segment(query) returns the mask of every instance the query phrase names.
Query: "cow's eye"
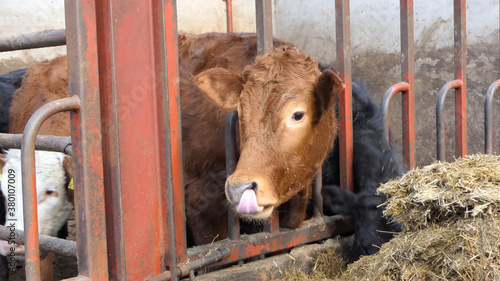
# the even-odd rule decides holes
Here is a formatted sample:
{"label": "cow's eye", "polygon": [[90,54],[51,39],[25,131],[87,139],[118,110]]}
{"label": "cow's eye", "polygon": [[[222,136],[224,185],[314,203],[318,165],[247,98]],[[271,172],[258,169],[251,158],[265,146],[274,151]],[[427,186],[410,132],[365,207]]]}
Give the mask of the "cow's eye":
{"label": "cow's eye", "polygon": [[302,112],[295,112],[292,117],[295,121],[299,121],[303,119],[304,115],[304,113]]}
{"label": "cow's eye", "polygon": [[50,195],[57,190],[53,189],[49,189],[46,191],[46,195]]}

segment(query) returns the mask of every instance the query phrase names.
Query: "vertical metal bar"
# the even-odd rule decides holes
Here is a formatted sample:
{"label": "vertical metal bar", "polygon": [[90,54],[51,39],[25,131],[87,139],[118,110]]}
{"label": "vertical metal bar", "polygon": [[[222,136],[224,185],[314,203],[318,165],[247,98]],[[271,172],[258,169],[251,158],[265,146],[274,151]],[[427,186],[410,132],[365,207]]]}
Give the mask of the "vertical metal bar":
{"label": "vertical metal bar", "polygon": [[74,97],[52,102],[43,106],[36,111],[29,120],[24,130],[21,147],[21,168],[23,187],[22,193],[23,197],[23,205],[24,225],[25,235],[24,239],[25,249],[26,276],[27,280],[41,280],[40,273],[40,258],[38,228],[37,200],[36,183],[35,156],[35,144],[36,136],[42,124],[47,118],[56,113],[64,111],[78,109],[79,107],[79,101],[78,97]]}
{"label": "vertical metal bar", "polygon": [[351,191],[353,190],[352,163],[353,159],[352,124],[351,82],[351,58],[350,35],[350,11],[349,0],[335,0],[336,18],[336,49],[339,68],[339,73],[340,77],[344,82],[344,88],[339,97],[339,123],[340,127],[339,131],[340,147],[340,170],[341,187],[345,188]]}
{"label": "vertical metal bar", "polygon": [[[99,23],[99,50],[100,72],[106,79],[102,93],[103,107],[107,106],[102,132],[103,142],[107,143],[104,160],[110,167],[106,176],[112,190],[106,200],[109,213],[107,223],[118,232],[115,237],[122,237],[124,244],[114,243],[109,247],[114,266],[110,272],[124,280],[140,280],[161,274],[167,265],[175,272],[175,264],[185,258],[185,233],[180,221],[184,224],[184,214],[182,182],[182,164],[180,148],[181,139],[177,77],[177,46],[175,8],[175,1],[139,1],[100,0]],[[172,280],[178,279],[174,272]]]}
{"label": "vertical metal bar", "polygon": [[415,138],[414,125],[414,94],[413,90],[414,74],[414,31],[413,0],[400,0],[401,44],[401,51],[402,63],[401,72],[402,80],[408,83],[408,90],[403,93],[402,99],[403,111],[403,131],[404,139],[403,144],[404,148],[403,151],[406,165],[410,169],[414,169],[415,165],[415,151],[414,142]]}
{"label": "vertical metal bar", "polygon": [[315,217],[319,216],[323,216],[323,203],[321,191],[322,187],[322,169],[320,168],[315,178],[313,185],[313,198],[312,196],[313,202],[313,214]]}
{"label": "vertical metal bar", "polygon": [[455,60],[455,78],[462,81],[462,86],[456,90],[455,99],[455,114],[456,136],[456,157],[464,157],[467,153],[467,141],[466,118],[466,38],[466,0],[454,0],[454,38]]}
{"label": "vertical metal bar", "polygon": [[161,56],[160,62],[166,62],[166,66],[167,82],[168,108],[167,108],[170,130],[168,133],[170,137],[170,158],[167,162],[168,167],[167,172],[169,180],[168,182],[171,187],[171,200],[168,201],[169,213],[172,217],[168,221],[169,226],[173,225],[175,228],[174,232],[169,231],[169,255],[172,256],[175,252],[175,259],[169,258],[168,264],[173,271],[177,264],[185,261],[187,257],[187,250],[185,220],[184,192],[183,173],[182,169],[183,165],[182,156],[181,113],[180,94],[178,81],[179,73],[177,25],[176,0],[167,0],[164,4],[164,15],[160,18],[165,24],[165,39],[166,57]]}
{"label": "vertical metal bar", "polygon": [[490,85],[487,91],[485,102],[485,129],[485,153],[488,154],[492,153],[493,149],[493,141],[492,143],[493,135],[493,111],[492,113],[493,105],[493,98],[496,92],[500,86],[500,80],[497,80]]}
{"label": "vertical metal bar", "polygon": [[[226,158],[226,172],[228,176],[234,172],[234,168],[237,162],[237,157],[236,136],[237,138],[236,128],[238,120],[238,115],[236,111],[232,113],[228,113],[226,117],[225,130],[225,136]],[[232,206],[228,205],[228,219],[229,235],[229,239],[234,240],[239,239],[240,233],[239,219],[237,215]]]}
{"label": "vertical metal bar", "polygon": [[73,152],[75,175],[74,180],[76,221],[77,225],[78,257],[79,274],[94,280],[108,280],[108,261],[106,235],[106,222],[104,200],[103,170],[101,142],[101,126],[99,84],[96,36],[96,10],[94,1],[86,1],[66,0],[65,5],[66,17],[69,95],[78,95],[81,102],[81,110],[71,113]]}
{"label": "vertical metal bar", "polygon": [[272,4],[271,0],[255,0],[256,10],[256,19],[257,41],[257,54],[265,54],[273,49],[273,38],[272,15]]}
{"label": "vertical metal bar", "polygon": [[233,32],[232,12],[232,0],[222,0],[226,2],[226,15],[227,31],[228,33]]}
{"label": "vertical metal bar", "polygon": [[98,51],[110,50],[105,54],[99,54],[99,75],[101,98],[102,136],[103,162],[105,193],[106,220],[107,230],[107,237],[113,243],[108,243],[108,272],[110,280],[126,280],[125,252],[125,243],[123,229],[123,223],[122,200],[116,199],[121,197],[122,192],[121,183],[121,171],[118,167],[120,151],[118,128],[114,125],[118,123],[118,116],[116,108],[115,100],[108,97],[109,95],[116,96],[116,90],[113,69],[114,50],[109,42],[113,37],[111,23],[112,23],[110,1],[96,1]]}
{"label": "vertical metal bar", "polygon": [[[272,15],[272,4],[271,0],[255,0],[256,7],[257,43],[257,53],[261,55],[273,50],[273,38]],[[270,216],[269,220],[264,223],[264,231],[270,232],[274,232],[279,231],[279,219],[277,214]]]}

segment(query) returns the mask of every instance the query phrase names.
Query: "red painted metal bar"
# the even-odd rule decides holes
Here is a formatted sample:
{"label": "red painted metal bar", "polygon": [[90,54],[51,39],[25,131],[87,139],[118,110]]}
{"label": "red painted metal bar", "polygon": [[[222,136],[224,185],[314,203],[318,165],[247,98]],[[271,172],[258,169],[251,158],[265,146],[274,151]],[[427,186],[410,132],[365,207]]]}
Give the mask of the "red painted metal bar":
{"label": "red painted metal bar", "polygon": [[403,95],[402,99],[403,113],[403,133],[404,139],[403,144],[405,163],[409,169],[415,169],[415,146],[414,105],[414,95],[413,91],[414,79],[414,19],[413,0],[401,0],[400,3],[401,50],[402,60],[401,74],[402,78],[408,85],[408,89]]}
{"label": "red painted metal bar", "polygon": [[336,49],[339,68],[339,76],[344,82],[344,88],[339,97],[339,123],[340,127],[339,131],[340,147],[340,171],[341,187],[345,188],[351,191],[353,190],[353,177],[352,173],[353,153],[352,117],[351,86],[351,61],[350,26],[350,11],[349,0],[335,0],[336,18]]}
{"label": "red painted metal bar", "polygon": [[22,172],[24,224],[25,236],[24,243],[26,247],[25,252],[25,267],[27,280],[41,280],[40,273],[40,259],[38,229],[37,198],[36,185],[35,154],[35,144],[36,136],[42,124],[46,119],[55,114],[60,112],[79,109],[80,103],[78,96],[54,101],[39,108],[30,118],[23,132],[21,148],[21,172]]}
{"label": "red painted metal bar", "polygon": [[[394,85],[389,88],[385,93],[383,97],[381,105],[383,116],[384,123],[383,126],[383,134],[388,142],[390,141],[389,126],[389,109],[390,103],[393,97],[398,93],[403,93],[403,95],[407,95],[409,91],[409,84],[405,82],[401,82],[399,83]],[[403,111],[405,110],[403,107]]]}
{"label": "red painted metal bar", "polygon": [[[175,1],[117,1],[102,1],[98,2],[99,12],[98,17],[100,76],[104,80],[102,84],[104,161],[108,167],[105,175],[111,191],[107,193],[108,223],[110,230],[115,232],[112,237],[122,238],[122,244],[118,243],[109,246],[111,264],[109,269],[111,277],[121,280],[142,280],[163,274],[167,265],[173,272],[177,264],[185,259],[184,200],[182,180],[180,109],[177,79],[177,45]],[[171,280],[176,280],[178,276],[174,272]]]}
{"label": "red painted metal bar", "polygon": [[493,137],[493,98],[496,92],[500,87],[500,80],[497,80],[490,85],[487,91],[485,102],[485,140],[485,153],[488,154],[492,153],[493,149],[493,141],[492,143]]}
{"label": "red painted metal bar", "polygon": [[232,15],[233,15],[232,10],[232,0],[224,0],[222,1],[226,2],[226,16],[227,32],[233,32],[233,28]]}
{"label": "red painted metal bar", "polygon": [[65,45],[66,43],[66,35],[64,29],[60,29],[58,30],[48,30],[32,33],[27,34],[16,37],[8,38],[4,38],[0,39],[0,52],[4,52],[11,51],[28,49],[49,47]]}
{"label": "red painted metal bar", "polygon": [[457,90],[463,86],[462,80],[455,80],[450,82],[449,82],[442,87],[438,96],[438,99],[436,107],[436,123],[437,145],[437,157],[439,161],[445,161],[445,146],[446,148],[445,141],[445,113],[444,109],[445,101],[447,95],[450,91],[454,89],[456,90],[455,94],[456,96],[459,94]]}
{"label": "red painted metal bar", "polygon": [[103,168],[104,174],[105,196],[107,235],[108,239],[113,242],[107,244],[108,256],[108,272],[110,280],[123,280],[126,278],[125,252],[125,242],[123,230],[123,223],[122,200],[120,200],[122,192],[121,183],[121,171],[119,163],[120,148],[118,130],[117,126],[119,117],[117,113],[116,98],[117,92],[114,72],[114,49],[110,42],[113,38],[113,34],[110,1],[96,1],[97,15],[96,17],[98,46],[101,52],[107,51],[103,54],[99,54],[99,76],[101,96],[101,108]]}
{"label": "red painted metal bar", "polygon": [[454,34],[455,64],[455,78],[462,81],[462,86],[456,90],[455,101],[456,150],[456,156],[457,158],[465,156],[467,153],[467,139],[466,116],[466,36],[466,0],[454,0]]}
{"label": "red painted metal bar", "polygon": [[165,34],[165,42],[166,56],[161,55],[157,60],[160,64],[160,68],[166,60],[166,69],[162,69],[167,76],[167,86],[166,90],[168,98],[168,108],[167,108],[169,123],[169,132],[170,152],[167,158],[168,191],[167,193],[169,200],[168,202],[169,212],[168,224],[169,228],[169,251],[167,257],[167,265],[172,268],[186,260],[187,256],[186,250],[187,246],[186,239],[185,220],[184,191],[183,174],[182,169],[183,165],[181,149],[182,144],[181,135],[181,116],[180,91],[178,81],[179,74],[178,59],[177,18],[176,9],[176,0],[170,0],[164,2],[163,10],[164,14],[158,17],[161,21],[165,23],[165,30],[159,32]]}
{"label": "red painted metal bar", "polygon": [[251,235],[251,239],[248,235],[242,235],[241,240],[233,241],[226,239],[207,245],[195,247],[188,250],[188,254],[189,260],[194,261],[210,253],[215,249],[220,248],[229,248],[231,252],[229,256],[214,266],[217,266],[235,262],[241,260],[270,253],[321,240],[337,235],[352,233],[353,225],[352,220],[347,220],[342,216],[333,216],[329,217],[316,217],[305,222],[303,226],[297,229],[284,231],[277,233],[270,233],[264,232]]}
{"label": "red painted metal bar", "polygon": [[97,57],[98,53],[96,25],[96,9],[94,1],[86,1],[66,0],[65,4],[67,40],[68,76],[69,91],[71,96],[79,96],[81,103],[80,110],[71,114],[73,153],[75,175],[74,179],[75,199],[75,207],[77,230],[77,253],[79,276],[73,280],[108,280],[108,260],[106,226],[106,215],[104,203],[104,188],[103,175],[100,104],[98,67]]}

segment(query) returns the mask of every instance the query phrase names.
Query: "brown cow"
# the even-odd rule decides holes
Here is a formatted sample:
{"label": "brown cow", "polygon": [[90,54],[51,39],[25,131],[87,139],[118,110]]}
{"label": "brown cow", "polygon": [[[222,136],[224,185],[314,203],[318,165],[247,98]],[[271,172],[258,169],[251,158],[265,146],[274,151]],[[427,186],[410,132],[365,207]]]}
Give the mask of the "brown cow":
{"label": "brown cow", "polygon": [[[227,237],[228,233],[226,204],[228,200],[238,213],[249,219],[267,219],[280,204],[280,226],[295,228],[304,220],[306,205],[311,195],[311,181],[333,144],[337,129],[337,124],[334,110],[338,93],[342,88],[342,81],[330,69],[321,73],[316,62],[289,44],[278,40],[274,41],[274,50],[265,55],[256,57],[256,34],[213,34],[179,36],[179,41],[183,147],[187,213],[196,244],[201,244]],[[224,192],[225,170],[224,123],[226,112],[239,111],[240,157],[234,173],[227,179]]]}
{"label": "brown cow", "polygon": [[[66,221],[73,208],[73,191],[68,189],[69,182],[72,177],[72,157],[58,152],[36,151],[37,194],[38,208],[38,222],[40,234],[55,236]],[[40,63],[30,67],[23,79],[21,87],[15,92],[10,109],[9,133],[22,134],[29,119],[36,110],[46,103],[68,96],[66,57],[61,57],[50,61]],[[7,219],[15,219],[15,228],[24,230],[20,154],[19,149],[9,149],[5,158],[1,159],[4,163],[1,180],[2,191],[7,201],[15,203],[15,212],[7,212]],[[70,136],[70,125],[69,112],[57,114],[49,118],[41,127],[39,134],[62,136]],[[24,254],[24,246],[13,247],[12,241],[0,241],[0,252],[11,259],[13,254]],[[46,257],[40,263],[42,280],[52,280],[52,254],[48,253]]]}

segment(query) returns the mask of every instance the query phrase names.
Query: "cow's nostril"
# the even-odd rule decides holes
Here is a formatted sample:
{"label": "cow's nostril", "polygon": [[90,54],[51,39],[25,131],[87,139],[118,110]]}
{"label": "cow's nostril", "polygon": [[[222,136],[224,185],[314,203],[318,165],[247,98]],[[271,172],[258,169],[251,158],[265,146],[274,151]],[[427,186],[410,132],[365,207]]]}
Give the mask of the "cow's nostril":
{"label": "cow's nostril", "polygon": [[227,189],[227,193],[230,200],[232,202],[236,204],[240,201],[242,195],[247,189],[251,189],[256,192],[258,188],[258,184],[254,181],[250,182],[233,185],[232,185],[228,183],[226,187]]}

